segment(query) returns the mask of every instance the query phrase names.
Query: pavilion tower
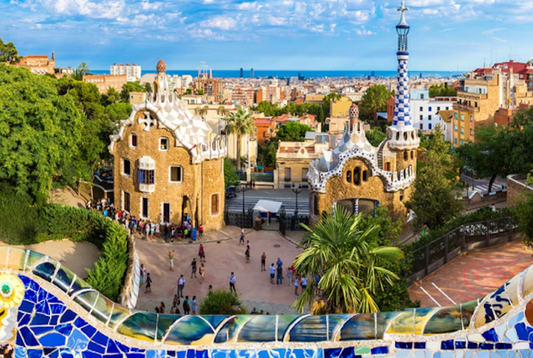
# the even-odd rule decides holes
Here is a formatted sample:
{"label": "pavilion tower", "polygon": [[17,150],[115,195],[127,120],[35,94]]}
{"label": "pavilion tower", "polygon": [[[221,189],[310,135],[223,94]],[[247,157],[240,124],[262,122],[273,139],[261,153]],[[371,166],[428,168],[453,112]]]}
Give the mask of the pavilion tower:
{"label": "pavilion tower", "polygon": [[409,10],[405,5],[405,1],[402,1],[401,6],[398,10],[401,14],[401,18],[400,23],[395,27],[398,34],[398,50],[397,54],[398,64],[398,72],[393,125],[387,129],[387,134],[390,148],[394,150],[408,150],[418,148],[420,141],[418,137],[417,132],[412,125],[410,110],[410,103],[408,65],[409,56],[408,49],[408,36],[410,28],[405,19],[405,12]]}

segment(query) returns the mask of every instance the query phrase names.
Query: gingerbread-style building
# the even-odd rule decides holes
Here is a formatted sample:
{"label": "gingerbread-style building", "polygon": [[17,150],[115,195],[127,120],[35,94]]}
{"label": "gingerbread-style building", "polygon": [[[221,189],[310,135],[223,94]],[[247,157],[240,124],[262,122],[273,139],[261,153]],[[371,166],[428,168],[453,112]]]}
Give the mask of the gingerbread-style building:
{"label": "gingerbread-style building", "polygon": [[181,102],[175,93],[170,91],[165,74],[166,66],[162,60],[157,65],[157,77],[152,85],[153,93],[148,94],[146,101],[134,106],[130,117],[121,123],[120,128],[111,138],[109,149],[115,160],[114,191],[117,205],[135,216],[158,222],[167,222],[180,223],[187,214],[191,217],[195,226],[202,224],[206,230],[217,230],[224,226],[224,180],[223,159],[227,154],[225,139],[213,132],[201,117],[195,116],[188,110],[185,102]]}
{"label": "gingerbread-style building", "polygon": [[411,193],[416,171],[417,158],[416,153],[419,143],[418,135],[411,122],[409,100],[408,71],[407,67],[409,59],[407,37],[410,28],[405,19],[405,13],[408,9],[402,3],[402,7],[398,9],[401,13],[401,21],[396,27],[399,38],[398,53],[398,76],[393,125],[387,129],[387,137],[376,149],[366,139],[363,124],[358,121],[358,110],[354,105],[350,110],[350,121],[346,123],[346,127],[343,138],[336,149],[325,151],[323,157],[312,162],[308,175],[310,187],[310,214],[313,221],[319,220],[319,215],[324,212],[334,213],[336,207],[343,207],[352,213],[374,214],[379,205],[385,205],[394,220],[400,219],[404,222],[408,221],[408,214],[405,204]]}

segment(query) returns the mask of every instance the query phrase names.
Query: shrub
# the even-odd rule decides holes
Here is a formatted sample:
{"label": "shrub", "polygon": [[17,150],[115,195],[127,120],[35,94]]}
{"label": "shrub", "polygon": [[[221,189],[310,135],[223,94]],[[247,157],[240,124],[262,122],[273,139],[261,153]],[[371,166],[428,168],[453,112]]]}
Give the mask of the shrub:
{"label": "shrub", "polygon": [[[241,305],[241,302],[237,295],[234,294],[228,290],[224,289],[216,289],[203,300],[199,307],[199,313],[202,315],[226,315],[245,314],[246,312],[244,308]],[[234,308],[241,306],[240,310]]]}

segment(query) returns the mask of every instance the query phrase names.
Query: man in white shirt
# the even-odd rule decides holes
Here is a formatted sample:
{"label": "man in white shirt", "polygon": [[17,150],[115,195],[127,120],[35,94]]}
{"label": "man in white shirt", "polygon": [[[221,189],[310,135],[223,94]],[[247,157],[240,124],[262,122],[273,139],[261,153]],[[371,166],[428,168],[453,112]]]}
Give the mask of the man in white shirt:
{"label": "man in white shirt", "polygon": [[230,276],[228,278],[229,280],[230,292],[233,291],[237,295],[235,286],[236,280],[236,276],[235,278],[234,272],[231,272]]}
{"label": "man in white shirt", "polygon": [[178,283],[177,296],[183,298],[183,291],[185,283],[185,280],[182,274],[178,279]]}

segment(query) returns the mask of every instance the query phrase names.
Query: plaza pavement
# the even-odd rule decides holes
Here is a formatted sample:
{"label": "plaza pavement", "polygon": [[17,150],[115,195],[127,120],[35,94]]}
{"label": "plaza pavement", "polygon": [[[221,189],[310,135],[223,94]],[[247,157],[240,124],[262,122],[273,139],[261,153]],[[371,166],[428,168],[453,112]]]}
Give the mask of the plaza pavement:
{"label": "plaza pavement", "polygon": [[[206,256],[205,270],[205,282],[201,284],[198,277],[191,279],[191,260],[196,258],[200,267],[198,255],[199,243],[188,244],[183,242],[166,244],[160,239],[156,241],[148,241],[136,235],[136,248],[141,262],[150,274],[153,280],[151,293],[146,294],[144,288],[140,292],[137,309],[152,311],[163,301],[168,313],[174,296],[177,290],[177,279],[181,273],[186,280],[184,295],[188,295],[191,300],[195,294],[199,303],[207,294],[209,284],[213,285],[213,289],[222,288],[229,288],[228,277],[233,270],[237,279],[236,288],[238,293],[248,311],[255,307],[271,314],[282,313],[297,313],[291,307],[296,297],[294,293],[294,286],[287,286],[285,280],[283,285],[270,284],[270,278],[268,267],[280,257],[286,269],[301,251],[292,243],[285,239],[276,231],[246,231],[245,241],[250,239],[251,251],[251,258],[250,263],[245,263],[245,245],[239,245],[239,228],[225,228],[220,240],[203,243]],[[169,271],[168,250],[175,250],[174,271]],[[260,272],[260,259],[263,252],[266,252],[266,271]],[[228,230],[232,232],[233,236],[228,236]]]}

